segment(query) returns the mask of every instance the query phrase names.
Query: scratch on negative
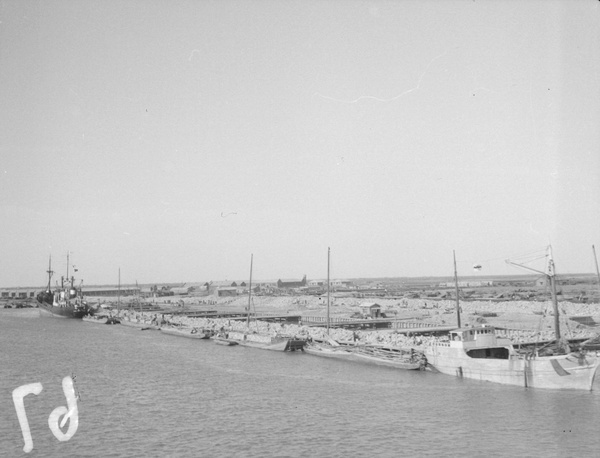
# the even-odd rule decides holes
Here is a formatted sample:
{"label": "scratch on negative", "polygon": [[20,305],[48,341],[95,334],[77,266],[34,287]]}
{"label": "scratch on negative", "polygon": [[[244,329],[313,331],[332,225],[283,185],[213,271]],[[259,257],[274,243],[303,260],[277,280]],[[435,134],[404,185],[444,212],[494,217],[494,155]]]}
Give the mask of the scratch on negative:
{"label": "scratch on negative", "polygon": [[339,99],[316,92],[315,95],[325,99],[341,103],[352,104],[356,103],[362,100],[373,100],[385,103],[393,101],[398,99],[410,93],[420,89],[421,84],[424,77],[427,72],[434,61],[448,53],[443,53],[433,58],[432,58],[420,76],[418,82],[416,86],[401,93],[393,97],[386,99],[374,96],[369,95],[361,96],[355,99],[351,100],[347,100]]}

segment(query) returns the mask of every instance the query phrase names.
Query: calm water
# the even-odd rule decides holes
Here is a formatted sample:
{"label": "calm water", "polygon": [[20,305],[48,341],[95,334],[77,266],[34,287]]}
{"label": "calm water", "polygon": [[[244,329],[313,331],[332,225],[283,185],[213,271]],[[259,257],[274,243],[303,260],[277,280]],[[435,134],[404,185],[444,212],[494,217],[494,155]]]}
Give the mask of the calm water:
{"label": "calm water", "polygon": [[[0,456],[79,457],[164,457],[288,457],[457,456],[514,456],[545,457],[598,456],[600,452],[600,387],[597,380],[594,392],[538,391],[466,380],[425,372],[411,372],[327,359],[299,353],[288,354],[241,347],[222,347],[211,342],[180,338],[137,329],[39,317],[36,310],[0,310]],[[62,378],[75,372],[81,397],[79,405],[79,429],[69,441],[59,442],[49,430],[48,417],[57,406],[67,405],[61,387]],[[24,398],[34,446],[30,454],[23,453],[23,439],[12,398],[12,389],[34,382],[42,382],[43,392]]]}

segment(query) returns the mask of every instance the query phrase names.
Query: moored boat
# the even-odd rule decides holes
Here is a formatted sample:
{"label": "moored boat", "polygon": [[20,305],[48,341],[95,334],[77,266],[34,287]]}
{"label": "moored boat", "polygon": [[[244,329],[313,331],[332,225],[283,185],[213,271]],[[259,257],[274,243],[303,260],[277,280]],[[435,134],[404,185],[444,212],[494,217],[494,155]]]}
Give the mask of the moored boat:
{"label": "moored boat", "polygon": [[[246,328],[243,332],[237,331],[228,331],[226,340],[239,345],[267,350],[280,351],[302,351],[306,343],[306,340],[297,338],[293,336],[286,336],[278,334],[274,335],[269,335],[261,334],[256,331],[251,329],[252,290],[252,277],[253,255],[251,255],[250,274],[248,293],[248,301],[246,323]],[[217,339],[214,340],[218,343]]]}
{"label": "moored boat", "polygon": [[302,350],[307,342],[304,340],[293,337],[280,335],[272,336],[254,333],[240,332],[232,331],[228,333],[228,339],[235,342],[240,345],[250,347],[276,351],[293,351]]}
{"label": "moored boat", "polygon": [[149,323],[130,321],[124,319],[120,321],[120,324],[124,326],[129,327],[137,328],[143,330],[158,330],[161,328],[157,325],[156,325]]}
{"label": "moored boat", "polygon": [[570,352],[563,354],[543,356],[536,352],[525,354],[517,353],[509,339],[497,337],[493,327],[484,325],[480,327],[460,328],[450,332],[448,341],[434,341],[426,349],[425,353],[428,362],[435,370],[444,374],[505,384],[536,388],[591,390],[596,372],[600,363],[597,352],[584,351]]}
{"label": "moored boat", "polygon": [[80,319],[89,314],[93,314],[93,310],[83,298],[81,287],[77,288],[75,285],[75,279],[72,275],[69,279],[69,257],[67,254],[67,277],[61,277],[61,285],[52,292],[51,283],[53,272],[51,268],[51,256],[49,260],[48,277],[48,284],[46,290],[38,294],[36,299],[41,316],[47,316],[63,318],[71,318]]}
{"label": "moored boat", "polygon": [[[550,247],[548,247],[548,266],[546,271],[537,270],[509,261],[508,262],[546,276],[551,286],[554,311],[556,346],[555,350],[544,352],[540,349],[523,354],[516,351],[509,339],[497,337],[493,326],[461,327],[457,293],[457,308],[458,328],[450,332],[447,340],[430,341],[425,350],[428,364],[441,373],[456,376],[505,384],[536,388],[592,390],[594,378],[600,363],[598,352],[582,350],[572,352],[560,337],[559,314],[556,292],[554,264]],[[456,264],[455,260],[455,280],[457,285]]]}
{"label": "moored boat", "polygon": [[356,347],[351,354],[354,359],[362,362],[407,370],[425,370],[427,365],[427,361],[424,355],[411,349],[402,349],[394,347],[390,347],[371,345],[362,345]]}
{"label": "moored boat", "polygon": [[194,328],[187,328],[165,327],[161,327],[160,331],[165,334],[182,337],[204,340],[211,338],[211,332],[202,329]]}
{"label": "moored boat", "polygon": [[219,345],[230,346],[234,346],[238,344],[238,342],[234,340],[228,338],[226,334],[224,335],[220,335],[218,334],[211,337],[211,338],[215,343]]}
{"label": "moored boat", "polygon": [[411,349],[404,349],[374,345],[340,345],[338,344],[332,345],[331,341],[318,343],[312,342],[303,349],[306,353],[318,356],[340,359],[379,365],[406,370],[424,370],[428,363],[422,354]]}
{"label": "moored boat", "polygon": [[105,315],[100,316],[96,315],[87,315],[82,318],[82,321],[90,323],[99,324],[120,324],[120,320],[114,317],[109,316]]}
{"label": "moored boat", "polygon": [[352,359],[352,352],[347,349],[347,348],[339,346],[333,346],[325,343],[311,342],[304,347],[304,351],[309,354],[317,356],[338,359],[348,360]]}

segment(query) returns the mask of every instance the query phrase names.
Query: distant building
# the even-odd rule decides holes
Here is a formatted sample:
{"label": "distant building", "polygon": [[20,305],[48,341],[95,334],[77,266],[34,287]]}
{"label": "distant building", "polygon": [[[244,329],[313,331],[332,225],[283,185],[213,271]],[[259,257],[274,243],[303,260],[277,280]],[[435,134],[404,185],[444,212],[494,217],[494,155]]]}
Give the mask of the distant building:
{"label": "distant building", "polygon": [[[351,281],[342,279],[330,279],[329,283],[331,287],[348,287],[354,284]],[[321,280],[311,280],[307,282],[307,286],[312,287],[327,287],[327,279]]]}
{"label": "distant building", "polygon": [[140,293],[140,287],[124,286],[120,288],[112,286],[108,286],[106,287],[83,287],[82,292],[84,296],[130,296],[135,295]]}
{"label": "distant building", "polygon": [[[233,296],[238,294],[239,291],[240,293],[247,284],[243,282],[230,281],[226,280],[224,281],[215,281],[207,282],[203,285],[208,293],[213,295],[220,296]],[[235,294],[231,293],[235,290]]]}
{"label": "distant building", "polygon": [[[493,281],[477,281],[475,282],[459,281],[458,284],[459,287],[474,287],[493,286]],[[439,286],[442,287],[452,288],[456,287],[456,283],[454,282],[448,282],[444,283],[440,283]]]}
{"label": "distant building", "polygon": [[190,293],[191,287],[185,286],[181,287],[173,287],[171,288],[171,292],[175,295],[187,295]]}
{"label": "distant building", "polygon": [[222,297],[237,296],[238,294],[238,288],[236,287],[218,287],[215,292],[218,297]]}
{"label": "distant building", "polygon": [[30,288],[16,288],[14,289],[6,289],[0,291],[0,297],[3,299],[21,299],[34,298],[37,292],[41,291],[41,287],[38,291]]}
{"label": "distant building", "polygon": [[279,279],[277,282],[277,287],[280,289],[285,289],[298,288],[307,286],[306,274],[303,278],[301,281],[285,280],[286,281]]}
{"label": "distant building", "polygon": [[[113,286],[84,286],[81,293],[85,296],[127,296],[139,294],[140,290],[140,287],[124,286],[120,288]],[[33,298],[40,292],[46,289],[45,287],[40,289],[24,288],[6,289],[0,290],[0,297],[4,299],[22,299]]]}

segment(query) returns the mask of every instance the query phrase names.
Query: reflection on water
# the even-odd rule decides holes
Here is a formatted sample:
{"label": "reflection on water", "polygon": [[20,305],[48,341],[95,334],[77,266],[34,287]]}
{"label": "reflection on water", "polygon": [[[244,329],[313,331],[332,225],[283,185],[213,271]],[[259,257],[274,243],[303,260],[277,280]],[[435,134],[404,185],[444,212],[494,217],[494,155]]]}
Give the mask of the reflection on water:
{"label": "reflection on water", "polygon": [[[300,353],[280,353],[242,347],[223,347],[210,342],[186,339],[130,328],[38,317],[36,310],[21,311],[1,310],[0,315],[0,387],[0,449],[12,456],[23,455],[23,440],[11,396],[12,389],[28,383],[41,382],[44,390],[37,396],[27,396],[25,403],[34,446],[30,456],[82,457],[195,456],[227,457],[304,456],[343,457],[354,456],[454,456],[468,450],[473,456],[596,456],[599,442],[597,423],[600,406],[600,392],[564,392],[526,389],[460,379],[431,373],[411,372],[315,357]],[[48,427],[48,417],[54,408],[66,404],[61,386],[62,377],[75,373],[81,397],[79,408],[79,430],[69,442],[57,442]]]}

